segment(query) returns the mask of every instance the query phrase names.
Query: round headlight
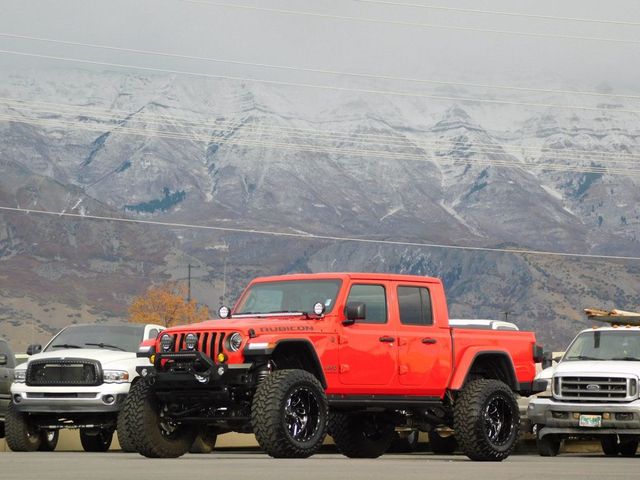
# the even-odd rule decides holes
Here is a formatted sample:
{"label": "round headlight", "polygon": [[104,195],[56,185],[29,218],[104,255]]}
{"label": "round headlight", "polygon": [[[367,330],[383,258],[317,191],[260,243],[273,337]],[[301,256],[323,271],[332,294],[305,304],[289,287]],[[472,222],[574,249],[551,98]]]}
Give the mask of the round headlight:
{"label": "round headlight", "polygon": [[185,338],[185,345],[188,350],[194,350],[196,347],[198,340],[198,336],[194,333],[188,333]]}
{"label": "round headlight", "polygon": [[237,332],[236,332],[232,334],[231,335],[228,340],[228,346],[230,351],[235,352],[239,350],[241,346],[242,342],[243,339],[241,334]]}
{"label": "round headlight", "polygon": [[231,311],[230,311],[229,307],[225,306],[221,306],[218,311],[218,316],[223,319],[229,318],[230,316]]}
{"label": "round headlight", "polygon": [[319,302],[318,302],[314,304],[313,310],[315,314],[319,316],[323,314],[325,311],[325,306],[323,303]]}
{"label": "round headlight", "polygon": [[173,346],[173,338],[172,336],[168,334],[163,334],[160,340],[160,344],[162,351],[167,352],[171,350]]}

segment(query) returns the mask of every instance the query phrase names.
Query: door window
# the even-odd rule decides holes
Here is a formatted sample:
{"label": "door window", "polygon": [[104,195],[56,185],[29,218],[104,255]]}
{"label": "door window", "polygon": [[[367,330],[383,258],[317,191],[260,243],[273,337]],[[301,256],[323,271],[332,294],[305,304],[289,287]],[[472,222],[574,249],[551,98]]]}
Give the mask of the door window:
{"label": "door window", "polygon": [[383,324],[387,322],[386,294],[383,286],[379,285],[371,285],[361,284],[352,286],[348,298],[347,302],[362,303],[366,304],[366,319],[357,321],[359,323],[370,323]]}
{"label": "door window", "polygon": [[400,320],[403,325],[432,325],[433,321],[430,294],[428,289],[419,287],[413,287],[401,286],[397,289],[400,314]]}

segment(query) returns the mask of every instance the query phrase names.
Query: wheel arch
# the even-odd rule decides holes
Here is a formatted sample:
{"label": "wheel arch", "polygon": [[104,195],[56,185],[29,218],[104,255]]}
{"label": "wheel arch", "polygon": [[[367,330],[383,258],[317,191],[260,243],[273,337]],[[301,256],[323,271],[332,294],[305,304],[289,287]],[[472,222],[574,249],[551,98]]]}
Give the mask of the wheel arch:
{"label": "wheel arch", "polygon": [[479,351],[475,349],[471,349],[464,354],[455,371],[452,380],[450,389],[456,391],[462,389],[471,379],[480,378],[493,379],[502,381],[514,391],[518,391],[519,388],[513,362],[509,353],[503,350],[487,350]]}
{"label": "wheel arch", "polygon": [[270,355],[271,358],[279,369],[286,368],[300,368],[307,371],[316,377],[324,389],[328,388],[319,358],[311,342],[305,339],[285,339],[277,342]]}

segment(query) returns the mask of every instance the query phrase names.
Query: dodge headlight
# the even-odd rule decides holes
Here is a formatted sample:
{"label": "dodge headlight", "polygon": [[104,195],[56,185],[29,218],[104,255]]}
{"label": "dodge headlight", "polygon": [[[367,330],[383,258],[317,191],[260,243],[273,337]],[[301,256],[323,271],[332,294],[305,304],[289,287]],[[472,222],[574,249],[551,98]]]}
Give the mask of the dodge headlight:
{"label": "dodge headlight", "polygon": [[129,374],[127,371],[115,370],[103,370],[103,379],[104,383],[121,383],[128,382],[129,378]]}
{"label": "dodge headlight", "polygon": [[24,369],[14,370],[14,377],[13,381],[16,383],[25,383],[26,379],[26,370]]}

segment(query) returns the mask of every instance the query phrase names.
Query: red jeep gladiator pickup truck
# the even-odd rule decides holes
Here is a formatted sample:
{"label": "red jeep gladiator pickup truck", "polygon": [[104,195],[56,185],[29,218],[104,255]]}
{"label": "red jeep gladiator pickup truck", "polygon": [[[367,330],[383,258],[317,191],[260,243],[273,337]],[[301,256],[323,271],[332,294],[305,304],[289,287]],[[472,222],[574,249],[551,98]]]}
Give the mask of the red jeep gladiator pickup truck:
{"label": "red jeep gladiator pickup truck", "polygon": [[531,332],[450,328],[444,289],[440,279],[406,275],[357,273],[322,273],[268,277],[252,280],[233,309],[220,307],[220,319],[170,328],[161,333],[154,347],[143,347],[150,360],[149,366],[138,367],[141,380],[133,385],[123,408],[136,450],[147,457],[177,457],[187,452],[196,435],[210,436],[231,431],[254,433],[261,448],[275,458],[305,458],[316,452],[329,432],[342,454],[354,458],[373,458],[382,455],[390,446],[397,427],[433,432],[442,427],[453,428],[458,446],[472,460],[501,461],[512,452],[519,434],[519,409],[514,394],[527,395],[544,390],[546,383],[534,381],[536,361],[541,361],[542,351]]}

